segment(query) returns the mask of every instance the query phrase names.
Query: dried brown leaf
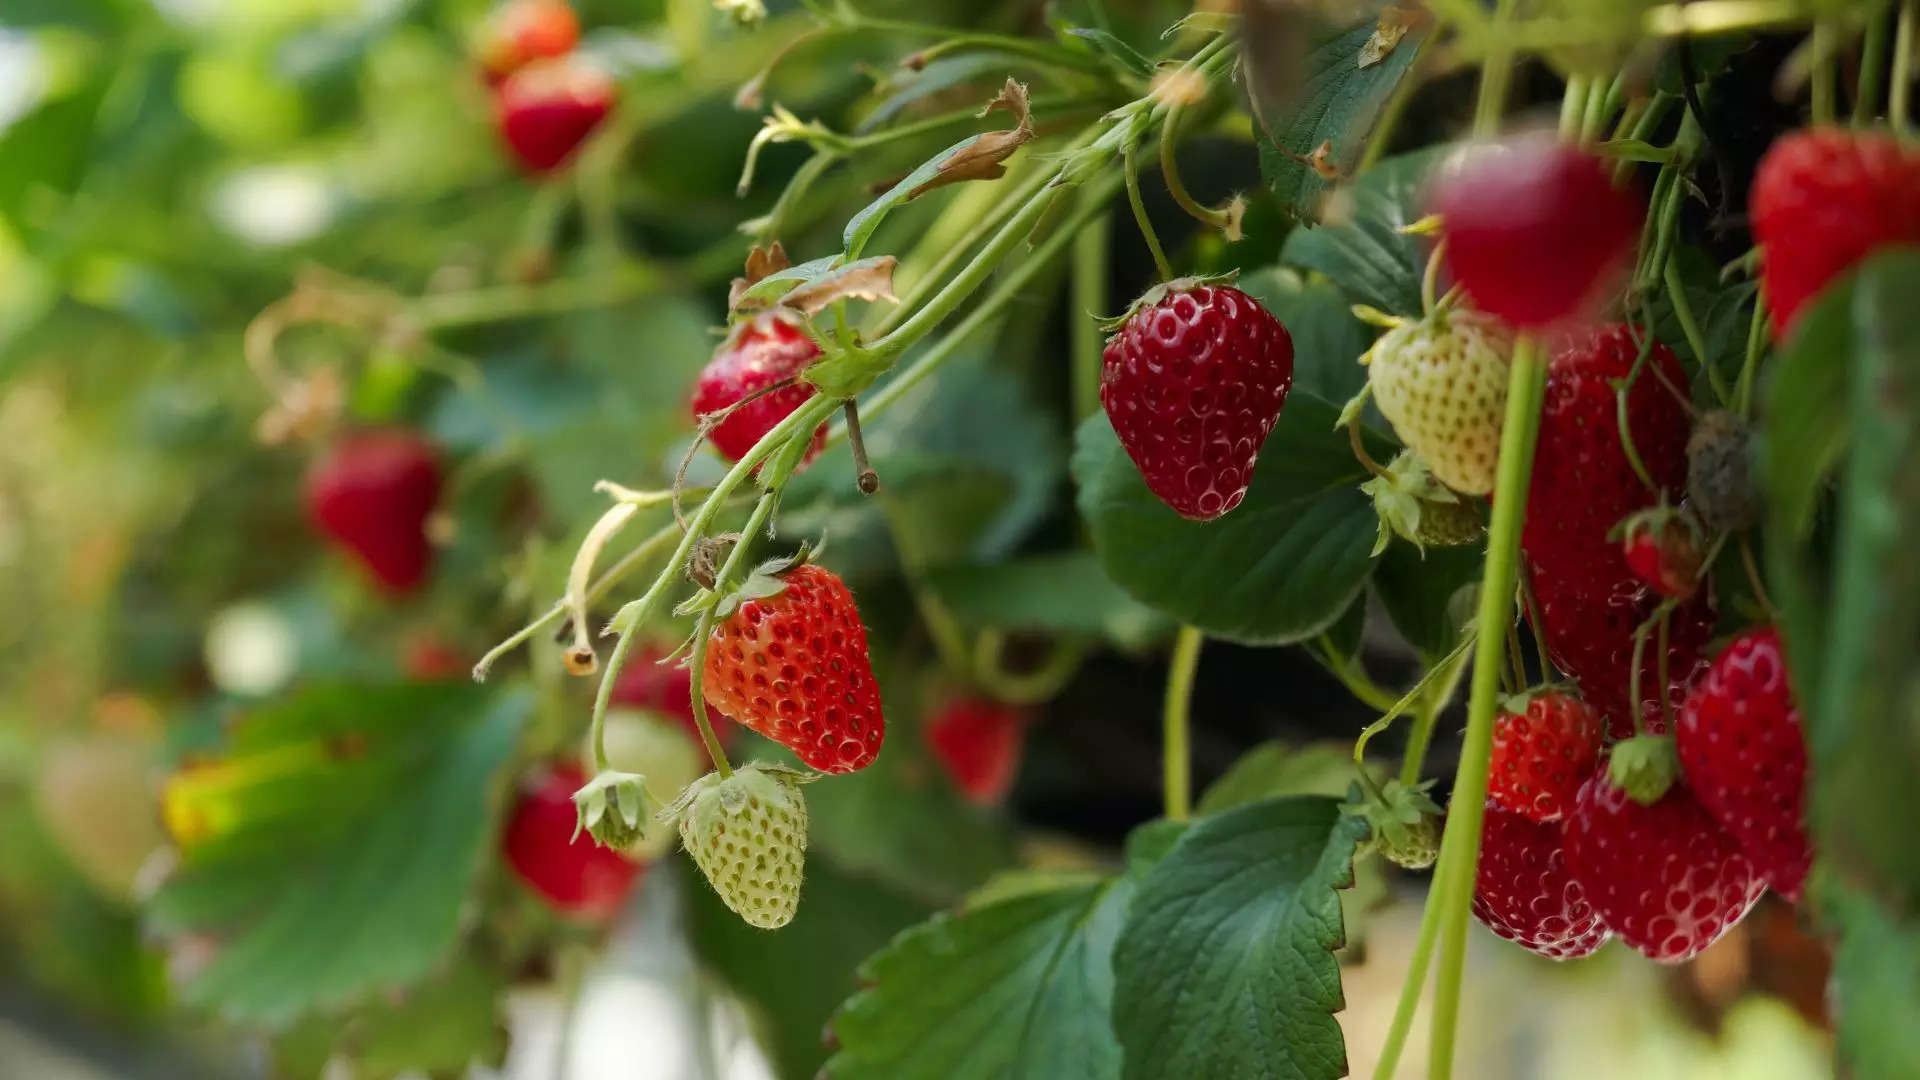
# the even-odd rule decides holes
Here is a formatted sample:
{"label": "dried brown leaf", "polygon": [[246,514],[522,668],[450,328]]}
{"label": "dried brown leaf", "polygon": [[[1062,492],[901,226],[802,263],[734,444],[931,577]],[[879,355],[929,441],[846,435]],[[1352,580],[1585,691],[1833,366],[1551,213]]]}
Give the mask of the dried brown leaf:
{"label": "dried brown leaf", "polygon": [[754,284],[772,274],[788,268],[791,264],[781,242],[776,240],[765,246],[757,246],[751,249],[745,261],[744,276],[732,279],[729,291],[729,309],[736,308],[743,293]]}
{"label": "dried brown leaf", "polygon": [[897,301],[891,289],[897,260],[893,255],[858,261],[791,292],[780,298],[780,306],[811,314],[821,310],[839,300]]}
{"label": "dried brown leaf", "polygon": [[1373,33],[1363,45],[1359,53],[1357,66],[1362,69],[1378,64],[1388,57],[1408,32],[1422,17],[1420,12],[1390,5],[1381,11]]}
{"label": "dried brown leaf", "polygon": [[942,186],[970,180],[997,179],[1005,174],[1004,160],[1033,137],[1028,92],[1026,86],[1009,77],[999,94],[978,114],[983,117],[1000,110],[1008,111],[1016,121],[1015,128],[984,133],[961,147],[940,163],[936,175],[908,192],[906,198],[910,200]]}

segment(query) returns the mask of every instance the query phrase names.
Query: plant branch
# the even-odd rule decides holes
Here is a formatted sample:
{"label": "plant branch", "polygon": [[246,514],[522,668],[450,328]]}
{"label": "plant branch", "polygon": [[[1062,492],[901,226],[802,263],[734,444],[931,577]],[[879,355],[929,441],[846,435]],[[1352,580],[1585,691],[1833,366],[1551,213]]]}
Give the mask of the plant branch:
{"label": "plant branch", "polygon": [[1204,634],[1193,626],[1183,626],[1177,634],[1170,662],[1163,709],[1163,772],[1164,816],[1171,821],[1187,821],[1191,811],[1190,699]]}

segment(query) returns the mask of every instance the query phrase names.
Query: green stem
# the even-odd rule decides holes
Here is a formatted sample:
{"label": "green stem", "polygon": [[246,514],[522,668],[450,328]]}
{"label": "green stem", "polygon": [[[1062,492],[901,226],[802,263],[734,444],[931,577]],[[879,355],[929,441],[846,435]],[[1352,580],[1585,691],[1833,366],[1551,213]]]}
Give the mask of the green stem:
{"label": "green stem", "polygon": [[1857,128],[1869,126],[1882,93],[1887,70],[1889,40],[1887,19],[1883,11],[1870,16],[1866,23],[1851,118],[1852,125]]}
{"label": "green stem", "polygon": [[1490,137],[1498,130],[1506,105],[1514,58],[1514,52],[1507,33],[1517,0],[1498,0],[1493,26],[1489,37],[1492,43],[1482,67],[1473,128],[1475,136],[1481,138]]}
{"label": "green stem", "polygon": [[1410,787],[1420,779],[1424,768],[1424,760],[1439,716],[1451,702],[1466,668],[1464,649],[1455,656],[1444,658],[1435,667],[1441,669],[1437,680],[1430,684],[1423,693],[1402,756],[1401,783]]}
{"label": "green stem", "polygon": [[1394,708],[1397,700],[1395,696],[1372,680],[1360,665],[1357,658],[1342,656],[1332,648],[1324,634],[1318,641],[1318,658],[1326,670],[1331,674],[1358,700],[1372,709],[1382,712]]}
{"label": "green stem", "polygon": [[1586,77],[1576,73],[1569,75],[1565,83],[1559,116],[1558,129],[1563,138],[1570,138],[1580,130],[1587,95],[1586,91],[1587,83]]}
{"label": "green stem", "polygon": [[868,16],[863,13],[851,12],[841,22],[847,28],[935,39],[936,43],[915,56],[922,64],[947,53],[969,49],[993,50],[1021,56],[1037,62],[1074,70],[1106,73],[1106,63],[1095,55],[1067,49],[1034,39],[988,32],[965,31],[950,27]]}
{"label": "green stem", "polygon": [[1818,126],[1832,125],[1836,120],[1836,92],[1838,40],[1836,27],[1827,19],[1815,19],[1810,36],[1811,61],[1811,112],[1813,123]]}
{"label": "green stem", "polygon": [[1123,152],[1123,175],[1129,204],[1137,225],[1152,257],[1160,282],[1172,281],[1173,272],[1156,232],[1149,219],[1141,196],[1133,143],[1129,140]]}
{"label": "green stem", "polygon": [[1920,34],[1915,25],[1920,24],[1920,0],[1906,0],[1898,18],[1893,46],[1889,117],[1896,134],[1909,138],[1913,133],[1910,103],[1914,76],[1912,68]]}
{"label": "green stem", "polygon": [[1451,1075],[1474,868],[1478,857],[1488,777],[1492,724],[1496,708],[1505,637],[1500,631],[1513,617],[1519,536],[1538,431],[1545,370],[1537,341],[1525,336],[1516,345],[1513,356],[1477,617],[1478,632],[1465,735],[1453,787],[1449,825],[1443,843],[1455,866],[1439,899],[1441,950],[1432,1026],[1429,1080],[1447,1080]]}
{"label": "green stem", "polygon": [[1189,215],[1209,228],[1225,230],[1232,224],[1225,212],[1202,206],[1189,193],[1179,170],[1176,158],[1177,143],[1175,137],[1177,123],[1184,104],[1176,99],[1168,108],[1159,139],[1159,160],[1164,183],[1176,204]]}
{"label": "green stem", "polygon": [[1669,299],[1689,346],[1698,362],[1704,369],[1718,401],[1724,407],[1730,402],[1730,396],[1718,368],[1706,351],[1705,337],[1696,318],[1674,261],[1670,257],[1663,271],[1663,280]]}
{"label": "green stem", "polygon": [[[689,661],[691,677],[691,701],[694,717],[704,745],[716,769],[724,780],[733,776],[733,769],[712,727],[704,694],[705,658],[710,645],[714,612],[710,607],[700,613],[693,636],[692,654]],[[596,739],[601,733],[596,729]]]}
{"label": "green stem", "polygon": [[1186,821],[1191,813],[1191,758],[1189,741],[1191,694],[1204,634],[1195,627],[1183,626],[1177,634],[1170,662],[1163,711],[1163,772],[1164,816],[1171,821]]}
{"label": "green stem", "polygon": [[[840,149],[852,152],[864,150],[982,119],[978,107],[967,107],[856,135],[844,136]],[[1089,101],[1084,95],[1063,94],[1033,95],[1029,100],[1029,110],[1037,119],[1042,113],[1075,105],[1083,105],[1083,111],[1099,110],[1105,106]]]}
{"label": "green stem", "polygon": [[981,632],[974,659],[973,673],[984,689],[999,701],[1021,705],[1036,704],[1054,697],[1076,674],[1089,651],[1088,643],[1080,641],[1059,641],[1054,643],[1045,661],[1030,671],[1009,673],[1002,665],[1006,634],[995,629]]}
{"label": "green stem", "polygon": [[1104,212],[1105,200],[1100,200],[1101,213],[1073,235],[1070,321],[1072,344],[1072,375],[1073,413],[1076,421],[1101,410],[1100,389],[1104,343],[1098,320],[1110,314],[1108,292],[1111,217]]}
{"label": "green stem", "polygon": [[1450,858],[1444,848],[1429,887],[1429,900],[1423,912],[1417,943],[1411,955],[1391,1025],[1384,1041],[1374,1074],[1374,1080],[1394,1080],[1402,1053],[1424,988],[1433,952],[1439,938],[1440,924],[1440,906],[1431,899],[1451,892],[1452,868],[1459,861],[1457,856]]}
{"label": "green stem", "polygon": [[1750,416],[1754,377],[1767,340],[1768,312],[1764,291],[1756,291],[1753,314],[1751,318],[1742,369],[1736,385],[1735,400],[1737,412],[1743,417]]}
{"label": "green stem", "polygon": [[651,265],[628,262],[603,275],[560,279],[538,283],[497,286],[426,296],[413,302],[407,312],[407,323],[422,331],[447,330],[615,305],[661,289],[671,277]]}

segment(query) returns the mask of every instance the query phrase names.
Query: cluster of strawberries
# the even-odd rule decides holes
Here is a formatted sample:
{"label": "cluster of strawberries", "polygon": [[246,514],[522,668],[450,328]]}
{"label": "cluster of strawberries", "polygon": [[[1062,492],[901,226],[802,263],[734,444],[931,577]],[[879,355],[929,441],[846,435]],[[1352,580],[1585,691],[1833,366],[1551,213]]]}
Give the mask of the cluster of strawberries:
{"label": "cluster of strawberries", "polygon": [[501,136],[517,161],[531,173],[546,173],[563,165],[607,115],[617,97],[617,87],[606,73],[575,51],[580,32],[577,16],[565,0],[511,0],[494,12],[482,29],[475,49],[481,72],[494,94],[495,121]]}

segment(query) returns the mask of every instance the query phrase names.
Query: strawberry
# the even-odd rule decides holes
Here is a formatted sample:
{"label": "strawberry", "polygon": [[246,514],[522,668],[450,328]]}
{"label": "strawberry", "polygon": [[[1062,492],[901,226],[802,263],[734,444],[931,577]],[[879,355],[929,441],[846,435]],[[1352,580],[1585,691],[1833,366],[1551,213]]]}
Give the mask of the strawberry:
{"label": "strawberry", "polygon": [[616,85],[596,67],[572,57],[535,61],[517,70],[498,87],[495,103],[496,123],[505,142],[521,165],[532,173],[550,172],[568,160],[608,113],[616,98]]}
{"label": "strawberry", "polygon": [[852,594],[837,574],[815,564],[801,564],[778,574],[769,594],[747,598],[713,627],[705,660],[704,689],[710,703],[740,723],[792,750],[806,765],[827,773],[849,773],[869,765],[879,752],[886,729],[865,635]]}
{"label": "strawberry", "polygon": [[1473,915],[1497,935],[1556,961],[1584,957],[1596,951],[1611,934],[1569,869],[1563,846],[1562,825],[1556,822],[1536,822],[1490,802],[1486,808],[1472,907]]}
{"label": "strawberry", "polygon": [[749,764],[725,779],[712,772],[696,782],[669,813],[678,815],[681,842],[726,905],[752,926],[774,930],[792,921],[802,885],[809,815],[794,772],[783,767]]}
{"label": "strawberry", "polygon": [[[711,766],[697,736],[690,736],[676,717],[631,708],[617,707],[609,709],[605,719],[604,739],[608,770],[643,777],[645,790],[655,806],[671,803]],[[641,835],[624,847],[627,854],[647,862],[665,855],[671,845],[672,829],[642,822]],[[583,748],[584,760],[592,760],[593,750],[590,734]]]}
{"label": "strawberry", "polygon": [[[617,678],[610,696],[610,705],[624,706],[669,718],[682,727],[699,748],[704,759],[706,752],[693,712],[691,690],[691,672],[683,663],[671,662],[659,651],[643,647],[628,659]],[[709,710],[709,721],[723,749],[731,749],[736,729],[726,718]]]}
{"label": "strawberry", "polygon": [[[797,376],[822,353],[818,345],[789,316],[766,313],[738,324],[700,373],[691,402],[695,417],[720,411],[774,385],[790,380],[790,384],[758,397],[735,410],[709,433],[713,446],[727,461],[737,461],[748,453],[764,435],[814,395],[816,387]],[[826,424],[819,426],[802,462],[811,461],[824,444]]]}
{"label": "strawberry", "polygon": [[1475,542],[1484,534],[1484,518],[1479,507],[1440,483],[1412,451],[1403,450],[1391,460],[1384,472],[1361,484],[1360,489],[1371,497],[1380,525],[1372,554],[1377,555],[1384,551],[1392,535],[1398,535],[1414,544],[1424,554],[1426,546],[1459,546]]}
{"label": "strawberry", "polygon": [[1736,838],[1775,890],[1797,901],[1812,857],[1804,825],[1806,746],[1778,631],[1768,627],[1742,633],[1724,650],[1690,692],[1676,722],[1675,738],[1687,783],[1714,818]]}
{"label": "strawberry", "polygon": [[1664,504],[1630,515],[1621,526],[1623,559],[1637,579],[1662,596],[1681,598],[1691,595],[1697,586],[1702,568],[1703,553],[1700,537],[1685,517]]}
{"label": "strawberry", "polygon": [[404,594],[424,583],[434,552],[426,533],[426,521],[438,501],[443,479],[439,456],[431,444],[412,432],[389,430],[352,434],[334,445],[309,473],[304,495],[309,517],[331,539],[353,554],[389,594]]}
{"label": "strawberry", "polygon": [[1441,810],[1428,793],[1433,781],[1424,781],[1408,787],[1395,778],[1376,788],[1355,782],[1342,809],[1343,814],[1360,817],[1368,824],[1369,836],[1363,847],[1406,869],[1425,869],[1436,861],[1439,852]]}
{"label": "strawberry", "polygon": [[510,813],[502,837],[502,851],[509,866],[531,888],[562,914],[590,921],[602,921],[617,913],[644,866],[598,844],[592,837],[576,831],[577,813],[573,796],[588,780],[583,771],[571,764],[557,764],[524,787]]}
{"label": "strawberry", "polygon": [[1468,495],[1486,495],[1493,490],[1513,340],[1511,332],[1489,316],[1473,311],[1453,310],[1402,323],[1382,335],[1361,361],[1369,365],[1369,385],[1375,402],[1401,439],[1444,485]]}
{"label": "strawberry", "polygon": [[1559,820],[1572,803],[1579,785],[1591,772],[1601,753],[1605,724],[1598,712],[1570,693],[1549,688],[1508,704],[1495,718],[1491,752],[1488,794],[1492,804],[1536,822]]}
{"label": "strawberry", "polygon": [[1016,774],[1022,753],[1028,716],[1024,710],[987,699],[972,697],[957,697],[944,702],[925,723],[924,734],[928,745],[957,789],[971,801],[987,806],[1003,799]]}
{"label": "strawberry", "polygon": [[1830,130],[1800,130],[1777,139],[1759,164],[1751,191],[1750,206],[1754,235],[1764,254],[1762,284],[1776,332],[1784,335],[1804,307],[1832,280],[1879,248],[1920,243],[1920,150],[1904,145],[1892,134]]}
{"label": "strawberry", "polygon": [[1707,527],[1716,532],[1737,532],[1758,525],[1764,507],[1753,472],[1753,433],[1744,419],[1727,410],[1713,410],[1701,415],[1687,443],[1687,494],[1689,505]]}
{"label": "strawberry", "polygon": [[[1656,342],[1627,394],[1626,415],[1636,453],[1657,488],[1648,488],[1622,448],[1615,385],[1633,373],[1640,353],[1630,328],[1619,324],[1582,329],[1559,337],[1550,361],[1522,541],[1544,634],[1555,664],[1579,685],[1584,699],[1608,717],[1616,738],[1633,734],[1636,708],[1628,706],[1634,631],[1653,614],[1661,599],[1633,572],[1620,545],[1609,538],[1627,516],[1679,494],[1685,481],[1688,416],[1684,399],[1685,375],[1673,352]],[[1712,631],[1713,615],[1705,590],[1672,613],[1669,625],[1668,694],[1675,703],[1703,663],[1699,651]],[[1651,634],[1642,655],[1641,719],[1656,729],[1661,725],[1658,651]]]}
{"label": "strawberry", "polygon": [[1696,956],[1742,919],[1766,887],[1737,842],[1715,822],[1684,784],[1674,783],[1652,805],[1642,805],[1615,783],[1604,764],[1584,783],[1564,824],[1566,863],[1600,915],[1616,935],[1650,959],[1672,964]]}
{"label": "strawberry", "polygon": [[1278,420],[1293,379],[1293,343],[1286,328],[1254,298],[1235,288],[1183,279],[1154,289],[1140,299],[1104,346],[1100,398],[1112,428],[1150,490],[1180,516],[1208,521],[1232,510],[1243,500],[1260,450]]}
{"label": "strawberry", "polygon": [[536,60],[563,56],[571,51],[579,39],[580,27],[573,9],[563,0],[511,0],[489,15],[477,36],[474,51],[488,85],[497,85],[516,70]]}
{"label": "strawberry", "polygon": [[1606,161],[1544,133],[1472,148],[1438,175],[1429,201],[1443,221],[1445,266],[1477,307],[1519,328],[1539,328],[1578,319],[1596,309],[1620,283],[1641,231],[1643,208],[1636,195],[1615,185]]}
{"label": "strawberry", "polygon": [[401,659],[401,667],[405,676],[412,681],[434,682],[468,678],[473,662],[471,657],[435,633],[428,631],[411,637],[404,644]]}

